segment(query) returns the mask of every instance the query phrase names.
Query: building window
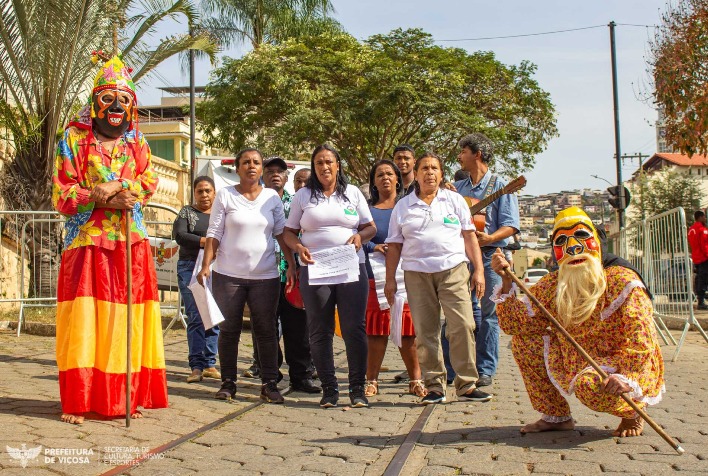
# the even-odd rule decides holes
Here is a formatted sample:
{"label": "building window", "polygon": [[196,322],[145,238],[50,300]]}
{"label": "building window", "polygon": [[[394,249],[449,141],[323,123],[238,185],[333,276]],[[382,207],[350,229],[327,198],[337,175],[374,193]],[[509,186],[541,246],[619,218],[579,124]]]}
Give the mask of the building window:
{"label": "building window", "polygon": [[187,146],[186,142],[182,141],[180,141],[180,164],[185,164],[187,159],[186,160],[187,154]]}
{"label": "building window", "polygon": [[175,161],[174,150],[174,141],[171,139],[150,139],[149,144],[152,154],[162,159],[174,162]]}

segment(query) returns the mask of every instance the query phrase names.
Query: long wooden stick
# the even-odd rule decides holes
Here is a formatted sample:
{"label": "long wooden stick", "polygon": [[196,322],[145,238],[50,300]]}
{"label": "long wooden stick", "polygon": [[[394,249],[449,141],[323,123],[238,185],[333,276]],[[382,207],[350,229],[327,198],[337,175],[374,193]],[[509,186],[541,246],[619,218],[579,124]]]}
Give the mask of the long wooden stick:
{"label": "long wooden stick", "polygon": [[[604,382],[609,376],[599,365],[574,339],[565,329],[528,289],[518,277],[514,275],[508,267],[504,271],[541,311],[543,314],[551,323],[570,343],[578,352],[598,373]],[[621,393],[621,398],[627,402],[635,411],[642,418],[679,454],[683,454],[686,451],[677,443],[632,400],[627,393]]]}
{"label": "long wooden stick", "polygon": [[126,398],[126,419],[125,424],[126,428],[130,428],[131,418],[131,397],[132,383],[131,379],[132,337],[132,248],[131,244],[132,210],[126,210],[126,270],[127,274],[126,285],[126,292],[127,312],[126,316],[127,334],[126,345],[127,349],[126,368],[126,384],[125,388]]}

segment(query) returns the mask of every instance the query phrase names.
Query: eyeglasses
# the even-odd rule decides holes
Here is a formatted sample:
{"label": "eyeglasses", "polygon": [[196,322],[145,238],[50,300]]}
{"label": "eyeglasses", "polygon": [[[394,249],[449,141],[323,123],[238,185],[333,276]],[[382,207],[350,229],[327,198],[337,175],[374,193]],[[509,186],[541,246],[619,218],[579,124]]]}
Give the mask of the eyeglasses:
{"label": "eyeglasses", "polygon": [[[584,241],[594,236],[589,230],[587,230],[582,228],[575,231],[572,236],[578,240]],[[564,246],[568,241],[569,235],[562,234],[555,238],[553,245],[555,246]]]}
{"label": "eyeglasses", "polygon": [[419,231],[424,231],[432,221],[433,219],[432,212],[431,208],[427,208],[426,210],[425,208],[425,215]]}

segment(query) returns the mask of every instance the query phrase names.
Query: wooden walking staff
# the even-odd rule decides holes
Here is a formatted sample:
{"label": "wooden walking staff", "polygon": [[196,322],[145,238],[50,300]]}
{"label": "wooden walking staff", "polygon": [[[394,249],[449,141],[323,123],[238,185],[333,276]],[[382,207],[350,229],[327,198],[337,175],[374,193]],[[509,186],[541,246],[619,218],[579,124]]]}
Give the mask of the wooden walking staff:
{"label": "wooden walking staff", "polygon": [[[573,338],[565,329],[538,300],[528,289],[518,277],[514,275],[508,267],[503,270],[542,312],[542,313],[550,322],[570,343],[578,352],[601,377],[603,381],[609,378],[608,374],[595,361]],[[632,407],[639,416],[643,419],[679,454],[683,454],[686,451],[677,443],[632,400],[626,392],[619,395]]]}
{"label": "wooden walking staff", "polygon": [[[132,217],[132,209],[126,209],[125,214],[126,254],[126,376],[125,395],[126,407],[125,424],[126,428],[130,428],[131,418],[131,401],[132,379],[131,363],[132,353],[132,252],[131,239]],[[118,29],[123,26],[124,21],[123,12],[119,11],[118,0],[113,5],[113,29],[112,34],[113,52],[113,56],[118,56]]]}
{"label": "wooden walking staff", "polygon": [[125,388],[126,398],[126,427],[130,427],[131,417],[131,392],[132,388],[131,373],[132,341],[132,251],[131,242],[132,210],[128,209],[125,214],[126,234],[126,270],[127,274],[126,287],[126,292],[127,312],[126,317],[127,333],[126,344],[127,348],[126,369],[126,384]]}

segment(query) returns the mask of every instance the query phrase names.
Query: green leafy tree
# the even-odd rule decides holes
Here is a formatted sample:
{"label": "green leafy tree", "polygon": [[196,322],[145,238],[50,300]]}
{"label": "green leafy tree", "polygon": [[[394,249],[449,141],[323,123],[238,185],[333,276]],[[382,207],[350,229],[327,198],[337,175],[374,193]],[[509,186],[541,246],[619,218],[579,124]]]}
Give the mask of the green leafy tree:
{"label": "green leafy tree", "polygon": [[[135,69],[134,80],[140,80],[162,61],[187,48],[196,48],[214,56],[216,48],[214,42],[205,34],[195,36],[179,35],[156,41],[152,38],[158,24],[164,20],[183,18],[190,24],[197,19],[197,12],[190,0],[7,0],[0,7],[0,126],[4,128],[9,139],[10,153],[5,157],[0,177],[0,194],[7,209],[48,211],[51,207],[51,179],[57,142],[61,129],[90,93],[93,79],[97,69],[90,60],[92,50],[111,51],[115,20],[130,12],[119,37],[126,63]],[[30,249],[52,250],[51,256],[40,261],[54,268],[58,262],[57,243],[43,243]],[[34,270],[42,275],[51,276],[49,272]]]}
{"label": "green leafy tree", "polygon": [[545,266],[545,261],[544,259],[540,257],[536,257],[533,261],[532,263],[532,267],[535,268],[544,268]]}
{"label": "green leafy tree", "polygon": [[667,9],[650,45],[650,55],[649,65],[655,91],[655,102],[665,112],[665,138],[668,143],[690,156],[696,153],[704,155],[708,154],[708,3],[704,0],[680,0],[668,3]]}
{"label": "green leafy tree", "polygon": [[698,180],[695,176],[688,175],[675,169],[668,168],[649,175],[642,174],[631,188],[632,200],[629,216],[635,222],[670,210],[682,206],[688,216],[692,216],[692,211],[700,209],[700,199],[702,194]]}
{"label": "green leafy tree", "polygon": [[214,73],[212,82],[207,86],[207,100],[200,105],[200,114],[205,123],[205,132],[213,145],[234,151],[249,145],[292,157],[307,157],[314,144],[329,142],[339,150],[346,163],[349,177],[358,182],[366,181],[371,161],[389,156],[397,143],[410,143],[419,150],[435,150],[449,162],[457,156],[456,143],[465,134],[474,131],[484,132],[495,142],[497,170],[509,176],[530,169],[550,138],[557,135],[553,106],[547,93],[541,89],[533,78],[535,66],[527,62],[514,66],[503,65],[489,52],[468,53],[461,49],[435,46],[430,35],[418,29],[406,30],[397,29],[387,35],[374,35],[363,43],[346,34],[324,34],[261,47],[240,59],[228,59]]}

